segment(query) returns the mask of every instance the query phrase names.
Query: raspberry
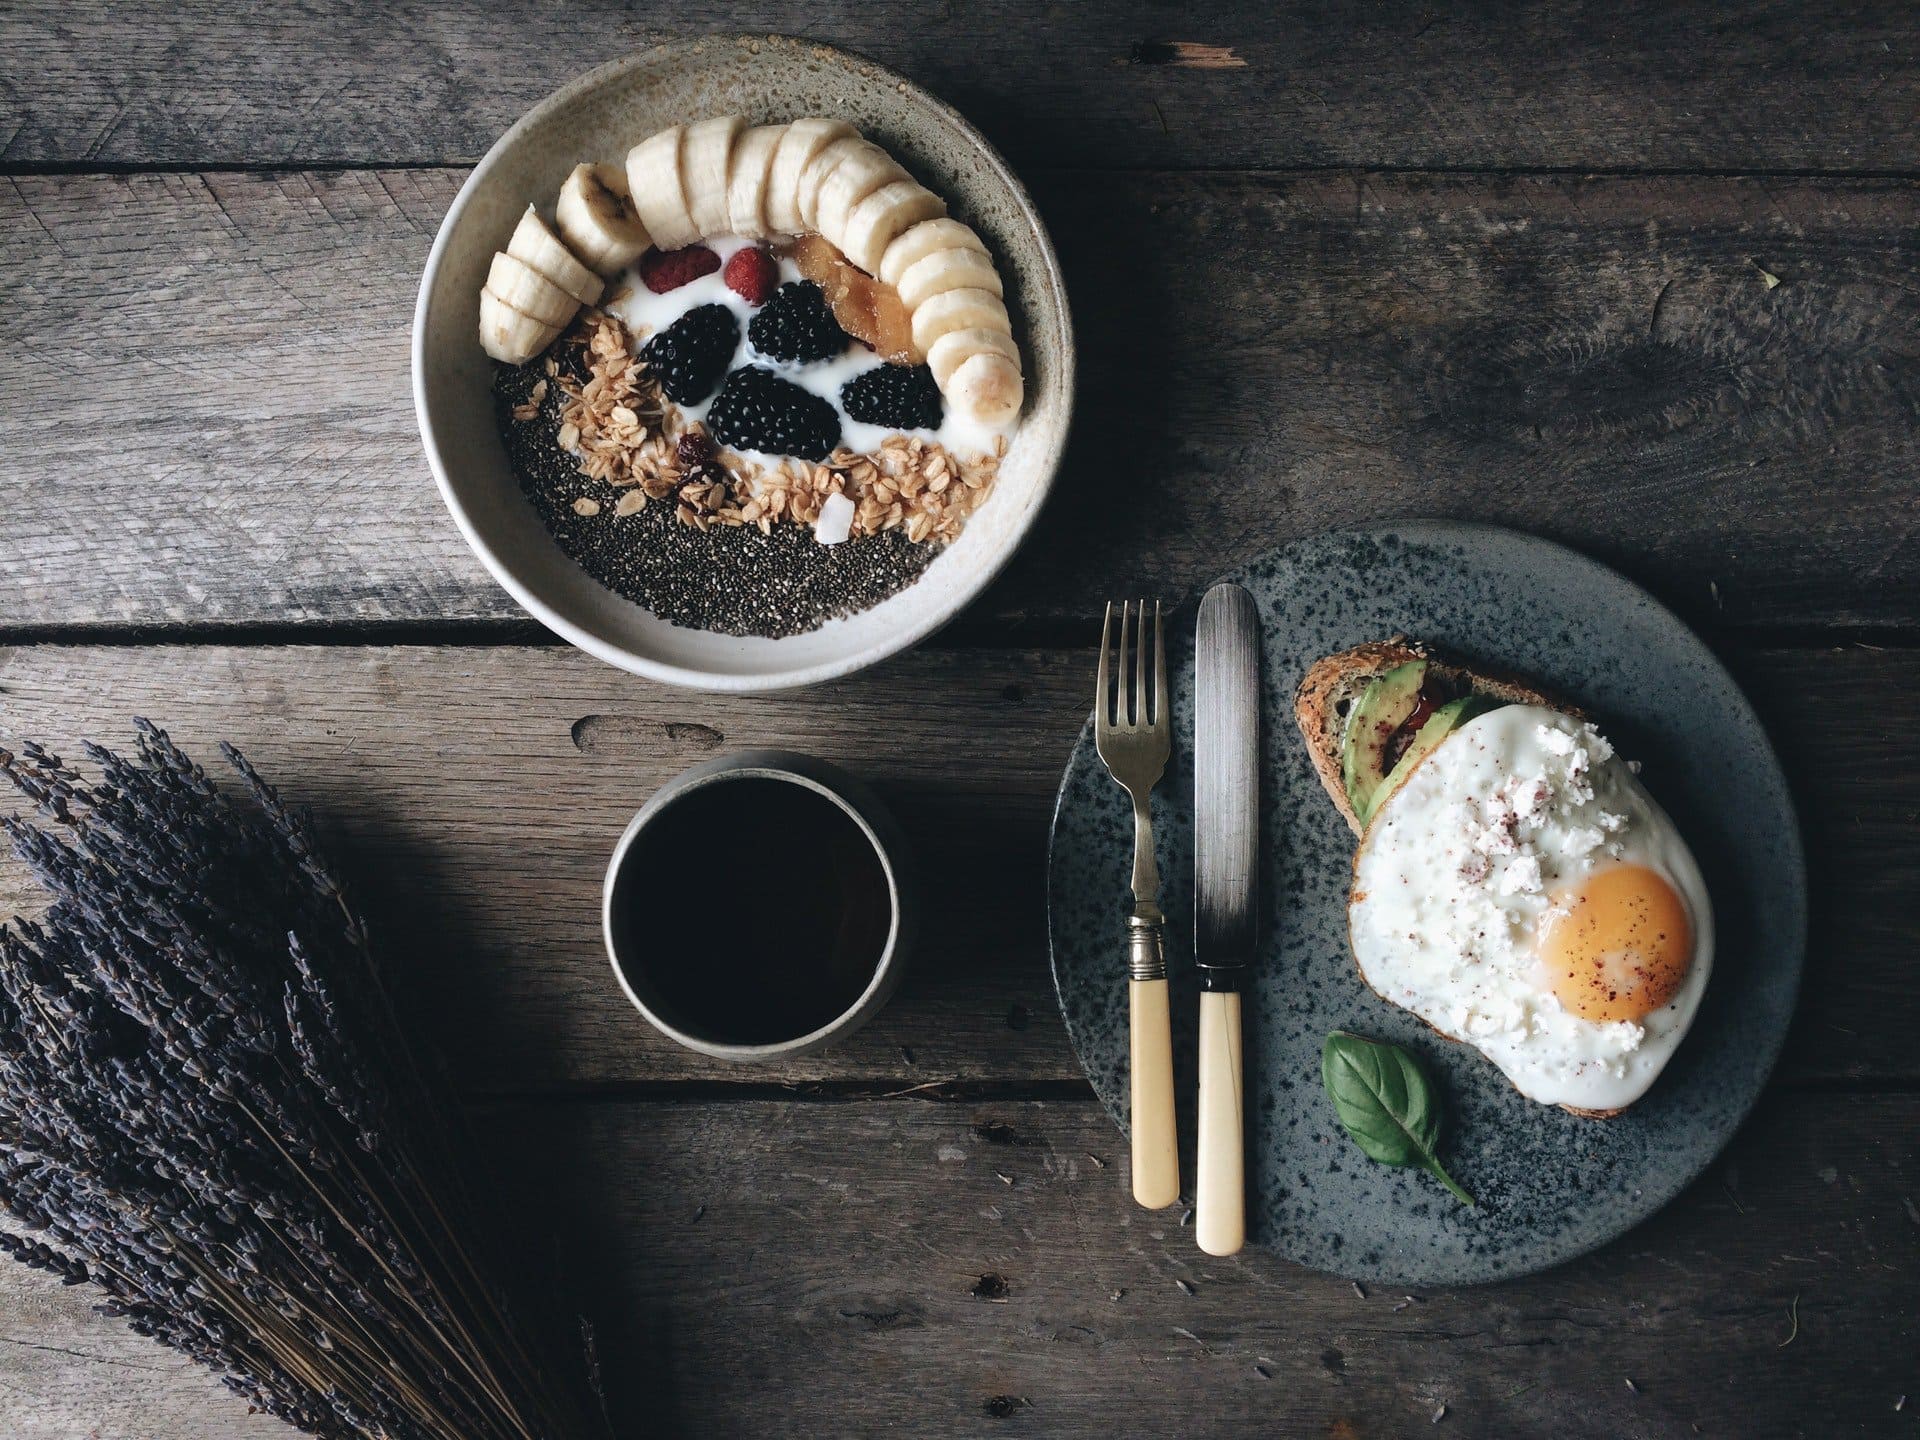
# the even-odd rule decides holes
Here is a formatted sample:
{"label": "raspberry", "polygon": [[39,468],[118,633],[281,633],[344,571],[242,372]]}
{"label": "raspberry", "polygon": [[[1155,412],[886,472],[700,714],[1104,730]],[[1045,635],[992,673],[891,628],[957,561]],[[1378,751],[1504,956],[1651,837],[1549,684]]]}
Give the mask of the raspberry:
{"label": "raspberry", "polygon": [[837,356],[845,350],[850,339],[834,318],[820,287],[809,280],[783,284],[749,324],[749,338],[756,351],[773,359],[787,361],[817,361]]}
{"label": "raspberry", "polygon": [[778,282],[778,267],[772,256],[766,251],[755,247],[747,247],[735,253],[726,263],[723,278],[728,287],[751,305],[757,307],[764,305],[773,294]]}
{"label": "raspberry", "polygon": [[882,365],[863,372],[844,384],[839,397],[848,416],[853,420],[901,429],[938,429],[943,417],[942,397],[930,370],[925,366]]}
{"label": "raspberry", "polygon": [[840,444],[839,416],[832,403],[761,367],[746,367],[733,371],[707,414],[707,427],[721,443],[732,448],[772,454],[790,455],[816,462],[823,460]]}
{"label": "raspberry", "polygon": [[639,262],[640,275],[647,288],[656,293],[668,293],[720,268],[720,260],[715,252],[704,246],[695,245],[672,251],[663,251],[649,247]]}
{"label": "raspberry", "polygon": [[640,355],[669,398],[682,405],[697,404],[710,397],[723,378],[738,346],[739,324],[728,306],[715,303],[693,308],[645,344]]}

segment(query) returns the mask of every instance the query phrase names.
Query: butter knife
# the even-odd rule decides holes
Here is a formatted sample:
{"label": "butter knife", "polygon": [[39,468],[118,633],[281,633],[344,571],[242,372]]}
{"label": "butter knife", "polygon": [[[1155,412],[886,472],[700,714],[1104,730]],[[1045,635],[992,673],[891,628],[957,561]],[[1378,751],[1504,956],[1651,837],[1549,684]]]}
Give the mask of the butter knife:
{"label": "butter knife", "polygon": [[1198,1145],[1195,1202],[1197,1243],[1209,1255],[1230,1255],[1241,1249],[1245,1235],[1245,1164],[1241,984],[1255,946],[1259,828],[1259,617],[1251,594],[1237,584],[1220,584],[1207,591],[1200,606],[1196,643],[1194,760],[1195,956],[1200,985]]}

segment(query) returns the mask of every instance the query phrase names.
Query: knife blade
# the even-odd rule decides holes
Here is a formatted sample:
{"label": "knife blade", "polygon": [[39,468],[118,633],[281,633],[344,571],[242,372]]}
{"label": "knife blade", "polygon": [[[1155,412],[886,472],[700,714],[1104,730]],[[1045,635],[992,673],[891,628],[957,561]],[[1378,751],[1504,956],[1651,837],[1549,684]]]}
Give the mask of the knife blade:
{"label": "knife blade", "polygon": [[1249,591],[1226,582],[1210,589],[1202,599],[1196,636],[1194,760],[1195,908],[1195,957],[1200,979],[1199,1125],[1195,1202],[1197,1243],[1207,1254],[1228,1255],[1239,1251],[1245,1238],[1244,1115],[1240,985],[1253,955],[1256,936],[1259,773],[1259,614]]}
{"label": "knife blade", "polygon": [[1239,975],[1252,958],[1255,936],[1259,739],[1259,620],[1251,594],[1236,584],[1220,584],[1207,591],[1200,608],[1196,643],[1195,796],[1195,961],[1202,969],[1202,988],[1237,988]]}

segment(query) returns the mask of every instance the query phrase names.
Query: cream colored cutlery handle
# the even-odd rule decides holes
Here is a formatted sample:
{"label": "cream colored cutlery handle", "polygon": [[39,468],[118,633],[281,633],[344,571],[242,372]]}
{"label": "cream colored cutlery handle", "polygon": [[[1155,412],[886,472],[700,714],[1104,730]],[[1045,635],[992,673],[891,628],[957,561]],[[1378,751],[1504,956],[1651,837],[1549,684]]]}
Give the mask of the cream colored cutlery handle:
{"label": "cream colored cutlery handle", "polygon": [[1245,1238],[1245,1202],[1241,998],[1236,991],[1202,991],[1200,998],[1198,1133],[1198,1172],[1196,1182],[1196,1238],[1201,1250],[1214,1255],[1232,1255],[1241,1249]]}
{"label": "cream colored cutlery handle", "polygon": [[1140,1205],[1154,1210],[1171,1205],[1178,1197],[1179,1187],[1168,983],[1163,979],[1130,980],[1131,1148],[1133,1196]]}

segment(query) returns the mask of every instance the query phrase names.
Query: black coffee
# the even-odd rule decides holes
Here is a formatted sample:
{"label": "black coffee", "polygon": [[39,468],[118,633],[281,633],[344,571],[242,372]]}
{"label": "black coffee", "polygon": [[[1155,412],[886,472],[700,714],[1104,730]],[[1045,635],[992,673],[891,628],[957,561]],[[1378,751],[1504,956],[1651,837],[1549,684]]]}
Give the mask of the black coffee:
{"label": "black coffee", "polygon": [[749,775],[707,782],[681,795],[653,818],[631,845],[617,877],[612,904],[613,940],[629,983],[659,1018],[696,1037],[723,1044],[761,1044],[793,1039],[818,1029],[848,1011],[872,980],[890,935],[892,906],[887,878],[871,840],[839,805],[803,784]]}

